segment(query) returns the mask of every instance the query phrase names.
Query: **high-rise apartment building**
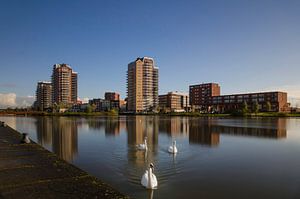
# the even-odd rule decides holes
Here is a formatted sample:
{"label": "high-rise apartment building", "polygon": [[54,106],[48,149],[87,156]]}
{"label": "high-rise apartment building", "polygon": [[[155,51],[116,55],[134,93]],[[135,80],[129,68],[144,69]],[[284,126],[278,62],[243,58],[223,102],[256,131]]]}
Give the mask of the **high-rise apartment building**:
{"label": "high-rise apartment building", "polygon": [[77,73],[73,71],[71,67],[69,65],[65,64],[56,64],[53,66],[52,81],[52,89],[53,89],[52,93],[52,97],[53,103],[54,103],[61,104],[59,103],[68,104],[73,104],[77,102]]}
{"label": "high-rise apartment building", "polygon": [[38,82],[37,86],[36,95],[36,108],[39,110],[43,111],[46,109],[51,107],[52,105],[52,86],[51,82],[40,81],[42,82]]}
{"label": "high-rise apartment building", "polygon": [[158,67],[155,66],[153,58],[145,57],[141,58],[137,58],[135,61],[128,64],[127,79],[127,96],[128,94],[127,105],[128,111],[139,112],[151,111],[155,110],[158,106]]}

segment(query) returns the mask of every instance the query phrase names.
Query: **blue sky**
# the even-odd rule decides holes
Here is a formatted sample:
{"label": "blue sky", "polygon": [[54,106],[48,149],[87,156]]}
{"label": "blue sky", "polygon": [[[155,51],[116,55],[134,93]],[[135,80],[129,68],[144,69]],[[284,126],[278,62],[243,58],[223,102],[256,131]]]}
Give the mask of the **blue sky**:
{"label": "blue sky", "polygon": [[138,57],[149,56],[154,58],[159,69],[159,94],[171,91],[187,91],[190,84],[206,82],[218,82],[221,86],[221,93],[225,94],[271,90],[279,90],[286,91],[291,98],[300,98],[300,1],[278,0],[212,0],[208,1],[194,0],[179,1],[157,0],[146,1],[138,0],[57,1],[53,0],[28,0],[24,1],[8,0],[0,0],[0,104],[5,104],[7,100],[13,96],[17,99],[17,104],[26,104],[26,100],[35,94],[37,81],[50,79],[52,65],[56,63],[68,63],[79,75],[79,85],[78,92],[80,98],[96,98],[103,97],[105,91],[120,91],[122,99],[126,97],[126,76],[127,64]]}

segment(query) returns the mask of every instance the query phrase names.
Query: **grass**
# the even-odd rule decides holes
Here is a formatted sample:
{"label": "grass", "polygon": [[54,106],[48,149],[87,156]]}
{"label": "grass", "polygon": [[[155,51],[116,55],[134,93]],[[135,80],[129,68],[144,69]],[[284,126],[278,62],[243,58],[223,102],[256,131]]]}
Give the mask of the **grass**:
{"label": "grass", "polygon": [[[214,114],[195,112],[187,112],[179,113],[175,112],[171,112],[169,113],[147,113],[129,114],[119,113],[122,115],[149,115],[170,116],[179,116],[200,117],[251,117],[300,117],[300,113],[287,113],[269,112],[249,113],[243,114],[239,114],[235,113],[231,114],[230,113],[222,114],[220,113]],[[54,113],[42,112],[38,111],[18,112],[11,111],[7,112],[1,111],[0,115],[17,115],[38,116],[84,116],[82,117],[89,116],[117,116],[120,114],[116,111],[102,112],[94,112],[90,113],[82,112],[74,112]]]}
{"label": "grass", "polygon": [[0,112],[0,115],[19,115],[36,116],[117,116],[118,114],[119,113],[114,111],[106,112],[94,112],[90,113],[82,112],[72,112],[56,113],[52,113],[37,111],[30,111],[28,112]]}

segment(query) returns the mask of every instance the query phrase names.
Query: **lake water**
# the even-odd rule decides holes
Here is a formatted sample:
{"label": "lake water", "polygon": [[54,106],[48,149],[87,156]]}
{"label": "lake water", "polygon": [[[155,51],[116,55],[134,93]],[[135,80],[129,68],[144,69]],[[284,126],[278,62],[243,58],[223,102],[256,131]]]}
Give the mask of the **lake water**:
{"label": "lake water", "polygon": [[[300,118],[204,118],[182,117],[139,116],[101,117],[29,117],[1,116],[0,120],[5,121],[12,127],[19,131],[28,133],[32,139],[62,158],[106,182],[122,192],[134,198],[203,198],[207,199],[222,198],[257,199],[276,198],[280,199],[291,198],[300,198]],[[151,161],[155,165],[154,171],[158,180],[158,189],[150,191],[141,186],[140,181],[143,174]],[[168,153],[167,148],[172,144],[172,139],[176,139],[179,152],[175,156]],[[136,145],[142,143],[146,135],[148,139],[149,149],[147,152],[137,150]]]}

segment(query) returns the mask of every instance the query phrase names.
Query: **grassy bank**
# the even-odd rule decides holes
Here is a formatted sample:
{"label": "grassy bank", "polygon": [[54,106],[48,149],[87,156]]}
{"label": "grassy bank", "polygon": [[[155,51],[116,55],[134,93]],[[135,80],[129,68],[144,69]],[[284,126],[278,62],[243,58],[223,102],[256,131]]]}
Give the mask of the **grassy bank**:
{"label": "grassy bank", "polygon": [[262,112],[260,113],[254,114],[250,114],[250,116],[265,117],[300,117],[300,113],[283,113],[267,112]]}
{"label": "grassy bank", "polygon": [[0,115],[12,115],[29,116],[117,116],[118,114],[119,113],[114,111],[106,112],[93,112],[89,113],[83,112],[72,112],[56,113],[52,113],[36,111],[30,111],[28,112],[0,112]]}
{"label": "grassy bank", "polygon": [[232,113],[234,114],[229,113],[225,114],[217,113],[213,114],[196,112],[188,112],[180,113],[172,112],[170,113],[135,113],[137,114],[131,113],[119,113],[122,115],[150,115],[169,116],[181,116],[200,117],[300,117],[300,113],[286,113],[268,112],[252,113],[240,114]]}
{"label": "grassy bank", "polygon": [[83,116],[81,117],[90,116],[108,116],[129,115],[147,115],[156,116],[154,115],[161,116],[179,116],[200,117],[300,117],[300,113],[288,113],[266,112],[252,113],[240,114],[213,114],[194,112],[178,113],[174,112],[168,113],[135,113],[137,114],[131,113],[119,113],[115,111],[105,112],[93,112],[89,113],[83,112],[72,112],[56,113],[52,113],[36,111],[20,112],[15,112],[12,111],[8,112],[0,112],[0,115],[10,115],[31,116]]}

